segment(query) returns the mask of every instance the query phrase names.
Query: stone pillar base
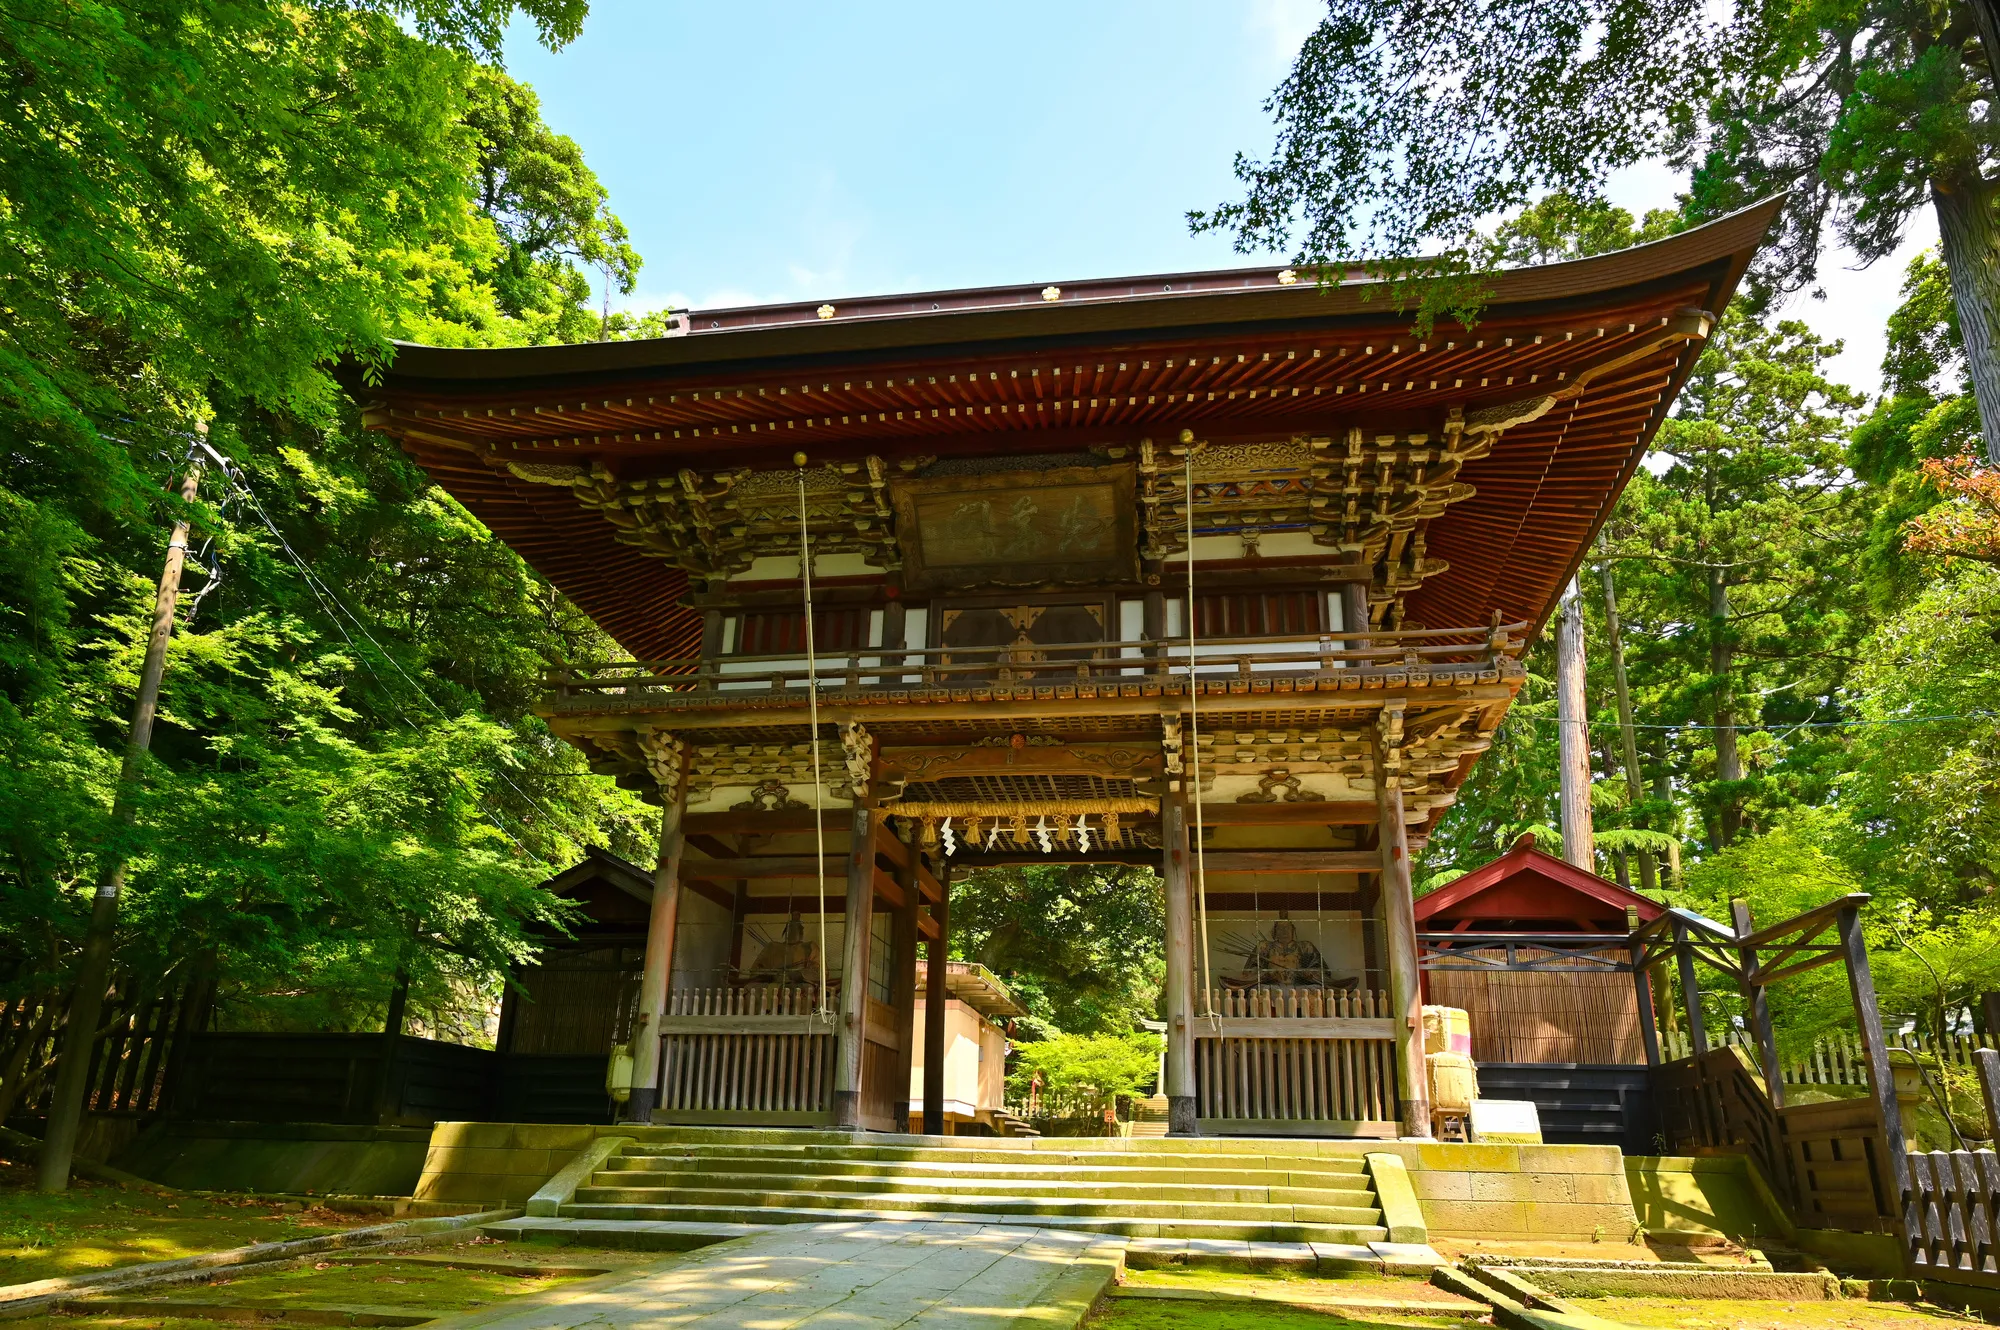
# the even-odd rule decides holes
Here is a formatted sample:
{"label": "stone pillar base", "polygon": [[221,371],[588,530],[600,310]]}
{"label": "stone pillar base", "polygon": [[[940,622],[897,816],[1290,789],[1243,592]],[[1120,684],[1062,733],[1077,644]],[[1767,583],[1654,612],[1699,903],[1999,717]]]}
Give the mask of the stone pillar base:
{"label": "stone pillar base", "polygon": [[1195,1095],[1184,1096],[1169,1096],[1168,1115],[1168,1136],[1200,1136]]}
{"label": "stone pillar base", "polygon": [[833,1128],[837,1130],[859,1131],[859,1091],[832,1091],[831,1107]]}
{"label": "stone pillar base", "polygon": [[650,1125],[653,1111],[657,1105],[657,1089],[650,1087],[640,1088],[636,1087],[631,1090],[628,1100],[622,1107],[622,1121],[644,1125]]}

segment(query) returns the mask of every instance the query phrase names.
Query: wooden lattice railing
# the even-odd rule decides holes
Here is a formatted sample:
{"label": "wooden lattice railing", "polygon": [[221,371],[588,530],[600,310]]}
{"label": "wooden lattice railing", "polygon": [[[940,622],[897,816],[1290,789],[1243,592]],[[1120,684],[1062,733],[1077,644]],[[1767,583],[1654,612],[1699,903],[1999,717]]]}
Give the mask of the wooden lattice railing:
{"label": "wooden lattice railing", "polygon": [[739,987],[672,990],[667,1014],[660,1022],[659,1110],[690,1120],[728,1121],[745,1114],[761,1115],[771,1121],[810,1119],[829,1112],[835,1053],[834,997],[830,986],[824,1015],[816,986],[747,985]]}
{"label": "wooden lattice railing", "polygon": [[1908,1155],[1911,1183],[1906,1256],[1914,1275],[2000,1288],[2000,1263],[1995,1243],[2000,1240],[2000,1157],[1992,1150],[1915,1153]]}
{"label": "wooden lattice railing", "polygon": [[[821,688],[854,691],[1069,685],[1085,680],[1184,689],[1191,669],[1187,641],[1182,638],[990,647],[872,648],[820,656],[810,676],[802,653],[648,660],[572,666],[544,677],[545,686],[557,701],[600,695],[803,689],[814,676]],[[1278,677],[1325,676],[1336,687],[1492,682],[1500,677],[1501,663],[1521,654],[1525,623],[1489,627],[1198,639],[1191,668],[1206,692]]]}
{"label": "wooden lattice railing", "polygon": [[1348,1134],[1394,1133],[1397,1113],[1393,1026],[1387,993],[1316,988],[1212,989],[1194,1021],[1198,1112],[1202,1118],[1275,1130],[1311,1128]]}
{"label": "wooden lattice railing", "polygon": [[[674,989],[669,994],[668,1015],[672,1017],[747,1016],[811,1016],[819,1009],[818,988],[811,985],[791,986],[750,984],[728,987]],[[831,1010],[837,1001],[838,985],[836,981],[829,984],[827,1006]]]}
{"label": "wooden lattice railing", "polygon": [[1880,1118],[1872,1098],[1851,1098],[1774,1108],[1747,1049],[1725,1047],[1661,1066],[1655,1073],[1655,1088],[1664,1136],[1670,1153],[1725,1150],[1746,1154],[1801,1227],[1859,1232],[1895,1232],[1900,1192]]}

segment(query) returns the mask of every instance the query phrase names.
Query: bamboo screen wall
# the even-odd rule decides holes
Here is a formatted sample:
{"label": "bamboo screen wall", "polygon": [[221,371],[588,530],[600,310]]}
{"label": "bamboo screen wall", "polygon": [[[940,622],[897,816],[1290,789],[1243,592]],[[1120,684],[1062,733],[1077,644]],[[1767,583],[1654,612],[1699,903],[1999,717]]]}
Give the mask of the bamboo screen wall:
{"label": "bamboo screen wall", "polygon": [[[1645,1054],[1639,1031],[1634,983],[1630,974],[1566,967],[1532,971],[1427,971],[1430,1004],[1461,1008],[1469,1013],[1474,1063],[1644,1064]],[[1498,959],[1504,954],[1497,950],[1487,953]]]}

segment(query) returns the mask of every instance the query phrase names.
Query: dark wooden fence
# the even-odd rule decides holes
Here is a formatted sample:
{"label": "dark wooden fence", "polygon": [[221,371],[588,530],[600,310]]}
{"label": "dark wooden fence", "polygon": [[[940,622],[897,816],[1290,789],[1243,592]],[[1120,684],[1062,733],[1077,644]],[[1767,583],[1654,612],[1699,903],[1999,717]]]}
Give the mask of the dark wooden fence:
{"label": "dark wooden fence", "polygon": [[409,1125],[468,1120],[599,1122],[611,1120],[612,1106],[604,1090],[605,1056],[511,1055],[408,1036],[393,1039],[381,1034],[206,1033],[190,1039],[171,1111],[179,1118],[201,1120]]}
{"label": "dark wooden fence", "polygon": [[[141,984],[128,976],[115,981],[107,996],[98,1038],[92,1047],[84,1109],[94,1114],[149,1115],[161,1111],[171,1096],[178,1063],[176,1052],[206,1020],[213,991],[199,982],[166,986]],[[0,1117],[37,1117],[45,1115],[54,1080],[58,1043],[70,995],[66,991],[33,993],[0,1000]]]}
{"label": "dark wooden fence", "polygon": [[1651,1069],[1644,1065],[1480,1062],[1476,1070],[1482,1097],[1535,1102],[1544,1140],[1551,1144],[1615,1145],[1631,1156],[1657,1153],[1660,1130]]}

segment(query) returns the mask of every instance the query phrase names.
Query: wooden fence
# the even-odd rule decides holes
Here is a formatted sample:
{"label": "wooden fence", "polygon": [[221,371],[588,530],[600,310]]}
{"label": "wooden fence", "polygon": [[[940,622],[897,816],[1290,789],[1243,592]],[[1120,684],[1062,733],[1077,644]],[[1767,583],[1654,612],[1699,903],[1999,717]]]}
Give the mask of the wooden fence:
{"label": "wooden fence", "polygon": [[669,1011],[660,1024],[661,1049],[659,1110],[675,1121],[818,1124],[830,1120],[835,1050],[835,999],[829,994],[824,1015],[816,987],[753,986],[677,990],[670,994]]}
{"label": "wooden fence", "polygon": [[[211,992],[199,985],[147,986],[126,975],[114,981],[107,995],[86,1081],[84,1110],[98,1114],[151,1115],[165,1108],[175,1071],[174,1053],[196,1026],[206,1024]],[[63,1015],[69,1003],[68,991],[36,993],[0,1000],[0,1116],[45,1114],[53,1087]]]}
{"label": "wooden fence", "polygon": [[1990,1150],[1912,1153],[1908,1158],[1911,1181],[1906,1257],[1912,1272],[1921,1277],[2000,1288],[2000,1262],[1996,1262],[1996,1240],[2000,1238],[2000,1156]]}
{"label": "wooden fence", "polygon": [[1901,1185],[1873,1097],[1773,1108],[1751,1053],[1738,1047],[1722,1047],[1659,1067],[1655,1080],[1663,1131],[1670,1153],[1724,1150],[1747,1154],[1800,1227],[1858,1232],[1896,1232],[1902,1209]]}
{"label": "wooden fence", "polygon": [[[1850,1035],[1817,1040],[1809,1057],[1780,1061],[1784,1086],[1832,1085],[1864,1086],[1868,1083],[1866,1060],[1859,1040]],[[1984,1048],[2000,1048],[1993,1036],[1949,1036],[1943,1039],[1926,1038],[1914,1032],[1893,1037],[1889,1048],[1903,1048],[1919,1054],[1928,1068],[1937,1059],[1971,1071],[1975,1051]],[[1686,1031],[1667,1031],[1660,1034],[1663,1057],[1669,1060],[1686,1059],[1692,1052]],[[1742,1048],[1755,1063],[1757,1051],[1754,1039],[1745,1031],[1731,1028],[1710,1041],[1712,1047]]]}
{"label": "wooden fence", "polygon": [[1397,1112],[1393,1025],[1387,993],[1313,989],[1212,990],[1194,1021],[1197,1111],[1208,1130],[1351,1135],[1395,1135]]}

